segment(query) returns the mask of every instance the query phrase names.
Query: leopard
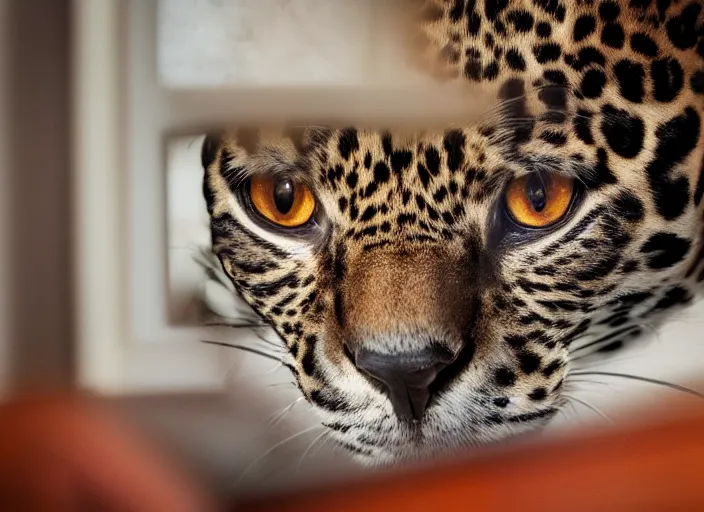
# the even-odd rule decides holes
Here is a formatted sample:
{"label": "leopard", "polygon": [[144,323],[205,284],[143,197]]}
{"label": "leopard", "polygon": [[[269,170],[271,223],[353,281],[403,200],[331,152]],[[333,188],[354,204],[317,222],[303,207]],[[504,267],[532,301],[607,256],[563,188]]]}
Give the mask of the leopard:
{"label": "leopard", "polygon": [[202,143],[203,191],[208,212],[213,251],[237,294],[279,338],[285,365],[331,438],[363,466],[384,466],[504,442],[544,429],[564,407],[575,348],[589,347],[603,355],[642,339],[644,322],[658,326],[697,300],[704,282],[703,195],[704,4],[700,1],[639,0],[415,0],[407,4],[416,14],[408,48],[435,79],[481,90],[495,100],[481,119],[439,128],[409,131],[352,125],[269,128],[236,127],[207,134]]}

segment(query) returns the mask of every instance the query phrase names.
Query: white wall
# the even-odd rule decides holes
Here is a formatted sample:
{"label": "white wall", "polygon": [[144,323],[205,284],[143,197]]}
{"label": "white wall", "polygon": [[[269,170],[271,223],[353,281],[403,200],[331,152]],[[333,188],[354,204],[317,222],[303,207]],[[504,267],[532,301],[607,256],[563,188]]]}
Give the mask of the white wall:
{"label": "white wall", "polygon": [[389,12],[399,0],[159,0],[160,9],[159,46],[158,56],[160,77],[166,85],[180,87],[224,85],[293,85],[368,86],[372,83],[405,83],[417,80],[427,83],[427,77],[409,69],[407,60],[399,52],[399,31],[389,30],[391,24],[399,20],[398,11]]}

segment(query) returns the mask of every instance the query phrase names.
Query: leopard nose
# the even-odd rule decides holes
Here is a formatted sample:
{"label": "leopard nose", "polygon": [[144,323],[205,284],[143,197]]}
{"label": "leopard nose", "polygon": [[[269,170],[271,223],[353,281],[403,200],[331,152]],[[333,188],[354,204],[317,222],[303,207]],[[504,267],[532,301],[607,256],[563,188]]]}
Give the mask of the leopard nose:
{"label": "leopard nose", "polygon": [[430,347],[420,351],[391,354],[381,353],[362,348],[356,351],[355,358],[355,364],[359,370],[383,384],[387,390],[396,415],[403,420],[420,420],[425,412],[430,396],[430,386],[436,378],[439,372],[453,361],[454,357],[449,351],[436,347]]}

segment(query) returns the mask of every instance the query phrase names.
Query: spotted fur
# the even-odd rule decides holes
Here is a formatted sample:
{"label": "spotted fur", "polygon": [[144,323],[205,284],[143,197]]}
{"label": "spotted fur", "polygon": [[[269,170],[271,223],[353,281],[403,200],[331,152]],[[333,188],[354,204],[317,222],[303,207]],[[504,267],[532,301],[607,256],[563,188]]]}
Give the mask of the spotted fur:
{"label": "spotted fur", "polygon": [[[416,53],[443,79],[466,82],[494,94],[498,103],[483,122],[435,132],[405,133],[353,128],[307,129],[295,132],[242,131],[209,136],[203,146],[204,190],[211,219],[213,248],[240,295],[277,331],[290,353],[290,367],[304,395],[316,407],[334,437],[365,463],[392,462],[465,445],[491,442],[544,425],[564,405],[562,386],[575,340],[588,339],[595,349],[610,350],[638,336],[644,320],[656,325],[675,308],[691,303],[704,277],[704,247],[701,236],[703,181],[702,106],[704,90],[704,33],[702,1],[429,0],[421,2]],[[410,423],[397,418],[384,390],[354,367],[348,346],[365,342],[390,353],[421,345],[438,341],[458,355],[439,378],[422,422]],[[517,227],[506,214],[502,195],[510,178],[533,171],[563,173],[575,178],[581,189],[563,221],[544,231]],[[241,186],[248,176],[258,172],[287,173],[306,181],[320,202],[316,224],[286,233],[266,225],[246,206]]]}

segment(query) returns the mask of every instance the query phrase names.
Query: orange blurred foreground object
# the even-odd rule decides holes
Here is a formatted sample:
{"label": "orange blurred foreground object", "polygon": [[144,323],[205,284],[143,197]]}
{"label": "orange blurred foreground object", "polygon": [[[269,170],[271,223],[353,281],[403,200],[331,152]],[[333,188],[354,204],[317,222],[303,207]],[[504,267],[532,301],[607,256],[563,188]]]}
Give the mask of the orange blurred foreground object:
{"label": "orange blurred foreground object", "polygon": [[204,512],[214,510],[185,474],[166,462],[151,446],[143,442],[99,405],[88,400],[75,397],[43,397],[16,401],[0,407],[0,510],[29,512],[90,510],[134,512],[168,511],[173,512]]}
{"label": "orange blurred foreground object", "polygon": [[394,512],[474,510],[481,511],[627,511],[704,511],[704,416],[701,411],[677,417],[667,409],[653,409],[671,418],[665,422],[568,439],[540,446],[523,447],[519,450],[423,470],[374,477],[374,481],[358,482],[323,490],[279,496],[240,505],[237,510],[251,512],[319,512],[336,511]]}

